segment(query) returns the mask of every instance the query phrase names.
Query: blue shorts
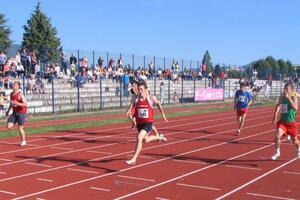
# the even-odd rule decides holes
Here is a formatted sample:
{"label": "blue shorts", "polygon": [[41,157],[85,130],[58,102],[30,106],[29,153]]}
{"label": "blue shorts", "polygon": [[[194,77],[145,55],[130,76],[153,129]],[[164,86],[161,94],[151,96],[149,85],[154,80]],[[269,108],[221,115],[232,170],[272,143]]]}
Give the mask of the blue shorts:
{"label": "blue shorts", "polygon": [[17,124],[23,126],[25,123],[25,113],[14,113],[10,115],[7,121],[8,123],[12,123],[14,124],[19,123]]}
{"label": "blue shorts", "polygon": [[152,130],[152,122],[148,123],[142,124],[137,124],[138,133],[139,132],[142,130],[144,130],[148,133],[150,133]]}

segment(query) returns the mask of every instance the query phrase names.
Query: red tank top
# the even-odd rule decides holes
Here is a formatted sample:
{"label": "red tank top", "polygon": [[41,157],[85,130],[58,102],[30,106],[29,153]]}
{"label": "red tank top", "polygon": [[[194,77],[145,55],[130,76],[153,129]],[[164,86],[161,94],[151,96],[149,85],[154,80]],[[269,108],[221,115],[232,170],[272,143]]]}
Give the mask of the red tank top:
{"label": "red tank top", "polygon": [[[27,111],[27,107],[25,106],[26,107],[16,106],[11,107],[13,108],[13,112],[16,113],[26,113]],[[12,92],[11,95],[11,101],[17,101],[19,103],[23,103],[21,100],[20,93],[21,92],[19,92],[15,94]]]}
{"label": "red tank top", "polygon": [[149,94],[145,100],[140,100],[142,99],[138,97],[135,103],[135,115],[137,124],[142,124],[152,122],[154,122],[154,110],[151,104],[150,96]]}

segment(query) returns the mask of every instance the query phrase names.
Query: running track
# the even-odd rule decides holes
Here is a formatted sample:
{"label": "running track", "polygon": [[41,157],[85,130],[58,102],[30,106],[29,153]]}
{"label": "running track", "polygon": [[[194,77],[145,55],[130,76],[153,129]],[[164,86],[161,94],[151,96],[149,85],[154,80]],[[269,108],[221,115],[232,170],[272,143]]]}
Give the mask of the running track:
{"label": "running track", "polygon": [[169,118],[169,123],[164,123],[159,120],[155,123],[160,132],[164,133],[169,139],[169,143],[155,143],[145,144],[137,165],[129,166],[123,162],[132,155],[135,143],[135,134],[128,128],[129,124],[108,125],[56,133],[50,133],[28,136],[28,146],[22,148],[17,146],[19,138],[4,138],[0,144],[0,199],[144,199],[155,199],[159,200],[170,199],[300,199],[300,193],[299,179],[300,175],[300,162],[295,158],[296,152],[294,146],[287,142],[283,143],[281,150],[282,155],[279,160],[273,162],[269,159],[274,150],[273,142],[274,128],[271,124],[274,107],[260,107],[250,109],[244,128],[239,138],[233,135],[236,129],[235,114],[230,111]]}

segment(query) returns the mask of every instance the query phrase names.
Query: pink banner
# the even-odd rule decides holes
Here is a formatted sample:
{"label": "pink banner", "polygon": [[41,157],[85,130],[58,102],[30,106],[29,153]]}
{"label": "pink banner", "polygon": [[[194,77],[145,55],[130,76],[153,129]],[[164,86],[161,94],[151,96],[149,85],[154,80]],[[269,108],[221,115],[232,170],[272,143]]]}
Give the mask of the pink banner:
{"label": "pink banner", "polygon": [[200,89],[196,89],[195,94],[195,101],[200,101],[217,100],[223,100],[224,96],[223,95],[223,90],[222,88],[220,89],[206,88],[202,88]]}

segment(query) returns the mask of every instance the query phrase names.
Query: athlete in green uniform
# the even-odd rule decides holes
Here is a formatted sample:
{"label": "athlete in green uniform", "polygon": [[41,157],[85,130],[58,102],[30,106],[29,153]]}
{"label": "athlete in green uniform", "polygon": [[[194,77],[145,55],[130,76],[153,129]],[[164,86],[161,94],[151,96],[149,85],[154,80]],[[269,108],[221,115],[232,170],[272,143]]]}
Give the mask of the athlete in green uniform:
{"label": "athlete in green uniform", "polygon": [[[297,124],[295,120],[296,113],[298,109],[298,104],[297,97],[293,96],[293,91],[294,89],[292,83],[286,83],[284,89],[283,94],[279,97],[278,102],[276,106],[273,120],[273,124],[277,123],[277,127],[275,135],[275,143],[276,149],[275,153],[272,157],[272,160],[276,160],[280,155],[280,140],[282,136],[286,134],[291,136],[292,141],[295,145],[297,149],[297,157],[300,158],[300,154],[299,141],[297,137]],[[278,117],[280,111],[280,118],[278,121]]]}

